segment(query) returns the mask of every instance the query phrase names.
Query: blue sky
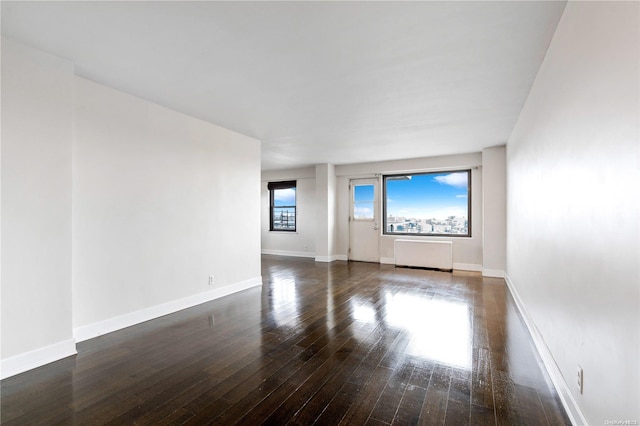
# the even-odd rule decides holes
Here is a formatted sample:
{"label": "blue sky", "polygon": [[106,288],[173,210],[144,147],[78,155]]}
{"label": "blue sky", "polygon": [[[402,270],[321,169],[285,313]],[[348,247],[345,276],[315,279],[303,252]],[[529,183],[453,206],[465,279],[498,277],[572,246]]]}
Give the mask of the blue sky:
{"label": "blue sky", "polygon": [[449,216],[467,216],[467,172],[457,172],[455,173],[447,173],[412,175],[410,180],[387,180],[387,215],[398,216],[409,218],[433,218],[440,219]]}
{"label": "blue sky", "polygon": [[363,201],[374,201],[374,185],[356,185],[354,188],[354,196],[356,202]]}
{"label": "blue sky", "polygon": [[290,188],[286,189],[278,189],[274,191],[274,206],[292,206],[296,204],[295,199],[296,192],[296,188]]}
{"label": "blue sky", "polygon": [[[448,216],[467,216],[467,173],[463,172],[424,174],[412,175],[410,180],[403,180],[387,179],[387,215],[411,218],[426,219],[431,218],[442,219]],[[363,201],[373,201],[373,186],[355,186],[355,201],[360,204],[356,208],[356,218],[361,214],[368,216],[373,207],[373,203],[363,203]],[[275,206],[295,205],[295,188],[275,190]]]}

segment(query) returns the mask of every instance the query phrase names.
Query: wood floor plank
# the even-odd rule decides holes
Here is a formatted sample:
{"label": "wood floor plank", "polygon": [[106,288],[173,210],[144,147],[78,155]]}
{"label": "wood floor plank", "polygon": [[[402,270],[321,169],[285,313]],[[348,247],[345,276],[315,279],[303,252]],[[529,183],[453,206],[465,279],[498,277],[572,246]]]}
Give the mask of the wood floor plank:
{"label": "wood floor plank", "polygon": [[[406,388],[393,420],[391,424],[398,425],[414,425],[418,424],[422,406],[423,406],[426,393],[426,389],[422,387],[414,385],[410,382]],[[414,368],[414,373],[417,371]]]}
{"label": "wood floor plank", "polygon": [[284,366],[270,375],[259,385],[247,393],[237,402],[224,410],[220,410],[216,415],[207,417],[213,424],[224,425],[234,424],[254,409],[276,390],[280,389],[283,384],[304,365],[305,361],[296,356],[288,360]]}
{"label": "wood floor plank", "polygon": [[358,342],[354,339],[349,339],[344,345],[337,350],[321,365],[310,374],[305,377],[303,381],[289,397],[285,399],[271,415],[266,419],[267,423],[274,424],[286,424],[289,420],[294,419],[296,414],[305,407],[318,390],[335,371],[340,369],[347,357],[343,354],[353,352]]}
{"label": "wood floor plank", "polygon": [[358,395],[341,420],[340,425],[362,425],[366,423],[370,416],[371,412],[375,406],[387,383],[393,372],[392,369],[380,365],[374,369],[370,378],[365,384],[363,389]]}
{"label": "wood floor plank", "polygon": [[[309,378],[309,376],[313,374],[329,360],[333,354],[345,345],[352,345],[353,343],[349,330],[344,330],[332,339],[322,339],[322,346],[312,353],[304,354],[299,357],[305,362],[300,368],[281,385],[244,416],[240,421],[242,423],[257,423],[262,422],[269,418],[275,419],[282,411],[274,416],[274,413],[281,407],[282,403],[293,395]],[[300,407],[295,406],[285,408],[290,411],[294,409],[297,411]]]}
{"label": "wood floor plank", "polygon": [[[381,425],[396,424],[506,425],[517,424],[555,425],[570,424],[503,280],[484,278],[478,273],[433,271],[357,262],[316,263],[311,259],[262,256],[264,285],[77,344],[77,355],[1,381],[0,421],[3,425],[46,424],[156,425],[201,424]],[[468,324],[464,330],[450,326],[438,317],[426,323],[422,314],[434,308],[457,324]],[[446,336],[439,332],[446,326]]]}
{"label": "wood floor plank", "polygon": [[444,424],[446,416],[449,390],[451,379],[451,368],[444,365],[437,365],[434,369],[432,373],[430,382],[426,392],[425,398],[420,417],[419,424],[426,425]]}
{"label": "wood floor plank", "polygon": [[496,421],[495,412],[493,408],[489,408],[472,404],[470,411],[470,424],[476,426],[496,426]]}
{"label": "wood floor plank", "polygon": [[[495,405],[495,409],[497,425],[503,425],[524,424],[518,409],[518,405],[515,392],[515,385],[512,378],[502,371],[495,371],[492,376],[493,382]],[[547,422],[545,417],[544,421]]]}
{"label": "wood floor plank", "polygon": [[401,401],[404,395],[411,376],[415,367],[407,356],[397,367],[391,375],[372,412],[370,418],[389,424],[393,421]]}
{"label": "wood floor plank", "polygon": [[[345,377],[349,377],[360,365],[366,357],[371,349],[371,341],[366,337],[376,336],[375,330],[372,330],[368,336],[358,340],[358,344],[354,350],[350,353],[344,352],[342,355],[346,357],[339,367],[334,369],[327,378],[324,384],[320,385],[315,393],[308,401],[291,419],[287,424],[306,425],[313,424],[317,418],[325,409],[345,383]],[[376,339],[380,340],[379,335]]]}
{"label": "wood floor plank", "polygon": [[447,409],[445,417],[445,425],[458,426],[466,425],[470,424],[471,394],[471,372],[468,370],[457,368],[452,369],[448,398]]}
{"label": "wood floor plank", "polygon": [[359,385],[351,382],[345,382],[338,392],[334,396],[334,397],[312,424],[317,425],[338,425],[347,411],[353,404],[356,399],[358,394],[362,389]]}
{"label": "wood floor plank", "polygon": [[472,389],[472,403],[481,406],[493,409],[494,405],[492,383],[490,358],[488,349],[482,347],[480,348],[473,348],[472,371],[472,379],[471,383]]}

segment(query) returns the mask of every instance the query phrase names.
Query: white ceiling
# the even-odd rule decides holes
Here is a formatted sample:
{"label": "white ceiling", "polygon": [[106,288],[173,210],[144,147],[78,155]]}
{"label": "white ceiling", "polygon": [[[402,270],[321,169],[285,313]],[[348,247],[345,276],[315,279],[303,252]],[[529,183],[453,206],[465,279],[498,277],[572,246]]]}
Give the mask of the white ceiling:
{"label": "white ceiling", "polygon": [[2,34],[75,62],[78,75],[261,140],[263,170],[306,166],[319,163],[339,164],[473,152],[507,142],[566,3],[562,2],[157,2],[2,2]]}

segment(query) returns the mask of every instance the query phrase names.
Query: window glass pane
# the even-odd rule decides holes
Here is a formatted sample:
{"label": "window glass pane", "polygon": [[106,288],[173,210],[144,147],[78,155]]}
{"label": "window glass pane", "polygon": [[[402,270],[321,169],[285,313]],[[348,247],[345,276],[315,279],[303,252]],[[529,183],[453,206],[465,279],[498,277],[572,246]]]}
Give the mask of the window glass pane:
{"label": "window glass pane", "polygon": [[285,208],[273,207],[273,230],[295,230],[295,221],[296,217],[295,212],[295,208]]}
{"label": "window glass pane", "polygon": [[273,190],[274,194],[274,206],[296,206],[296,188],[288,188],[286,189],[277,189]]}
{"label": "window glass pane", "polygon": [[385,233],[419,234],[458,235],[469,235],[469,170],[459,172],[428,173],[398,176],[385,176]]}
{"label": "window glass pane", "polygon": [[368,184],[366,185],[354,185],[354,202],[367,201],[374,201],[374,184]]}

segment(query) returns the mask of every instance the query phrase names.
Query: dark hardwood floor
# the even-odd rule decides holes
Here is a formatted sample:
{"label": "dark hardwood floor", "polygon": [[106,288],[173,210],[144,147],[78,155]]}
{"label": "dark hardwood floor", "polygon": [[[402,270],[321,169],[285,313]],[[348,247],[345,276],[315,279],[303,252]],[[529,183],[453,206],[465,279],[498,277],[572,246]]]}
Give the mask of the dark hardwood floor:
{"label": "dark hardwood floor", "polygon": [[42,424],[115,425],[138,424],[213,424],[382,425],[386,424],[509,425],[557,425],[570,424],[503,281],[463,272],[448,273],[355,262],[316,263],[310,259],[263,256],[263,287],[252,289],[79,344],[77,355],[5,380],[1,384],[1,420],[6,425]]}

